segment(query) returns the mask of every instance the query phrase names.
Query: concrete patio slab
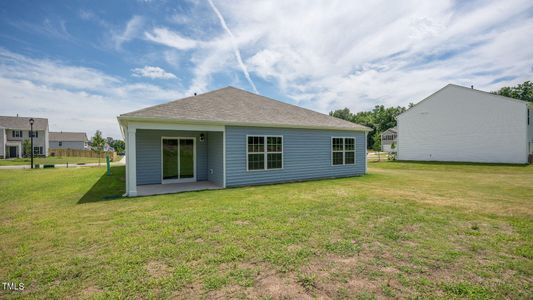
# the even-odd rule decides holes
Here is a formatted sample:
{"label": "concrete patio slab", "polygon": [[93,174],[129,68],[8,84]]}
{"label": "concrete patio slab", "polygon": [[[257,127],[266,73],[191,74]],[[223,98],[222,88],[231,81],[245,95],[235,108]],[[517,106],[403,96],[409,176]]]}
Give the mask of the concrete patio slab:
{"label": "concrete patio slab", "polygon": [[206,190],[219,189],[223,188],[209,181],[198,181],[200,182],[180,183],[164,184],[142,185],[137,186],[137,196],[143,196],[163,194],[167,194],[183,192],[194,191]]}

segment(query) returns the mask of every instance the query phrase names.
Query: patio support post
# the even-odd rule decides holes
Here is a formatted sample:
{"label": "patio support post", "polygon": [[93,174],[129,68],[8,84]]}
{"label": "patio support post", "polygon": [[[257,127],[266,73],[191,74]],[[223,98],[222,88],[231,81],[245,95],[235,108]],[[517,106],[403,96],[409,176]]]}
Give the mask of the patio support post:
{"label": "patio support post", "polygon": [[136,128],[132,128],[128,126],[127,131],[126,153],[127,179],[127,193],[129,197],[137,196],[136,170]]}

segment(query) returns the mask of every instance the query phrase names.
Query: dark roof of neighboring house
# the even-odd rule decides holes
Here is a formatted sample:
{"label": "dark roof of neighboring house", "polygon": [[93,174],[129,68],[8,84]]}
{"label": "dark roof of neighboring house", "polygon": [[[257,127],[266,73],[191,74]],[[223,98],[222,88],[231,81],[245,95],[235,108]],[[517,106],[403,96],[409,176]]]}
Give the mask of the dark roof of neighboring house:
{"label": "dark roof of neighboring house", "polygon": [[[30,126],[29,121],[31,117],[7,116],[0,116],[0,127],[8,129],[30,130]],[[34,118],[33,130],[46,130],[48,127],[48,119],[44,118]]]}
{"label": "dark roof of neighboring house", "polygon": [[348,130],[370,131],[370,128],[310,110],[255,94],[232,87],[227,87],[206,93],[185,98],[120,115],[118,119],[161,119],[181,121],[201,121],[233,125],[256,126],[297,127],[306,128],[341,129]]}
{"label": "dark roof of neighboring house", "polygon": [[89,140],[88,139],[86,133],[82,132],[49,132],[49,140],[52,141],[61,141],[63,142],[74,141],[72,142],[81,141],[85,142]]}

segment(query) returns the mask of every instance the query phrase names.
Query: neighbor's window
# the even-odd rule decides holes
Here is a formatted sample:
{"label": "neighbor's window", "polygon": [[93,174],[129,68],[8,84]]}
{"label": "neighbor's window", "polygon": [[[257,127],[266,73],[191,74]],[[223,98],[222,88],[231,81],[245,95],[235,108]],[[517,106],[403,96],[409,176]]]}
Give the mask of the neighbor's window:
{"label": "neighbor's window", "polygon": [[43,153],[43,147],[41,146],[37,147],[34,147],[34,155],[42,155]]}
{"label": "neighbor's window", "polygon": [[346,165],[355,164],[355,138],[332,138],[332,165]]}
{"label": "neighbor's window", "polygon": [[282,169],[283,162],[283,144],[281,136],[248,136],[247,140],[248,170]]}
{"label": "neighbor's window", "polygon": [[12,131],[12,137],[16,138],[21,137],[23,137],[22,132],[22,130],[16,130]]}
{"label": "neighbor's window", "polygon": [[62,148],[62,141],[60,141],[58,143],[60,148],[61,146]]}

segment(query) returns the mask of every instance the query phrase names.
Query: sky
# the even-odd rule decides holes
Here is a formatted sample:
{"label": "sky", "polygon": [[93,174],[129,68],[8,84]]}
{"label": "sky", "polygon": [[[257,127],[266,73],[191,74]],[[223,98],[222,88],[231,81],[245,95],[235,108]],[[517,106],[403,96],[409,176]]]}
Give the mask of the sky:
{"label": "sky", "polygon": [[228,86],[236,87],[324,113],[346,107],[355,112],[372,109],[375,105],[404,106],[411,102],[416,103],[449,83],[490,91],[533,79],[533,4],[532,0],[480,1],[296,1],[287,0],[255,1],[188,0],[182,1],[149,0],[112,1],[19,1],[0,2],[0,115],[48,117],[51,131],[85,131],[91,137],[98,128],[106,136],[121,138],[116,117],[122,113]]}

